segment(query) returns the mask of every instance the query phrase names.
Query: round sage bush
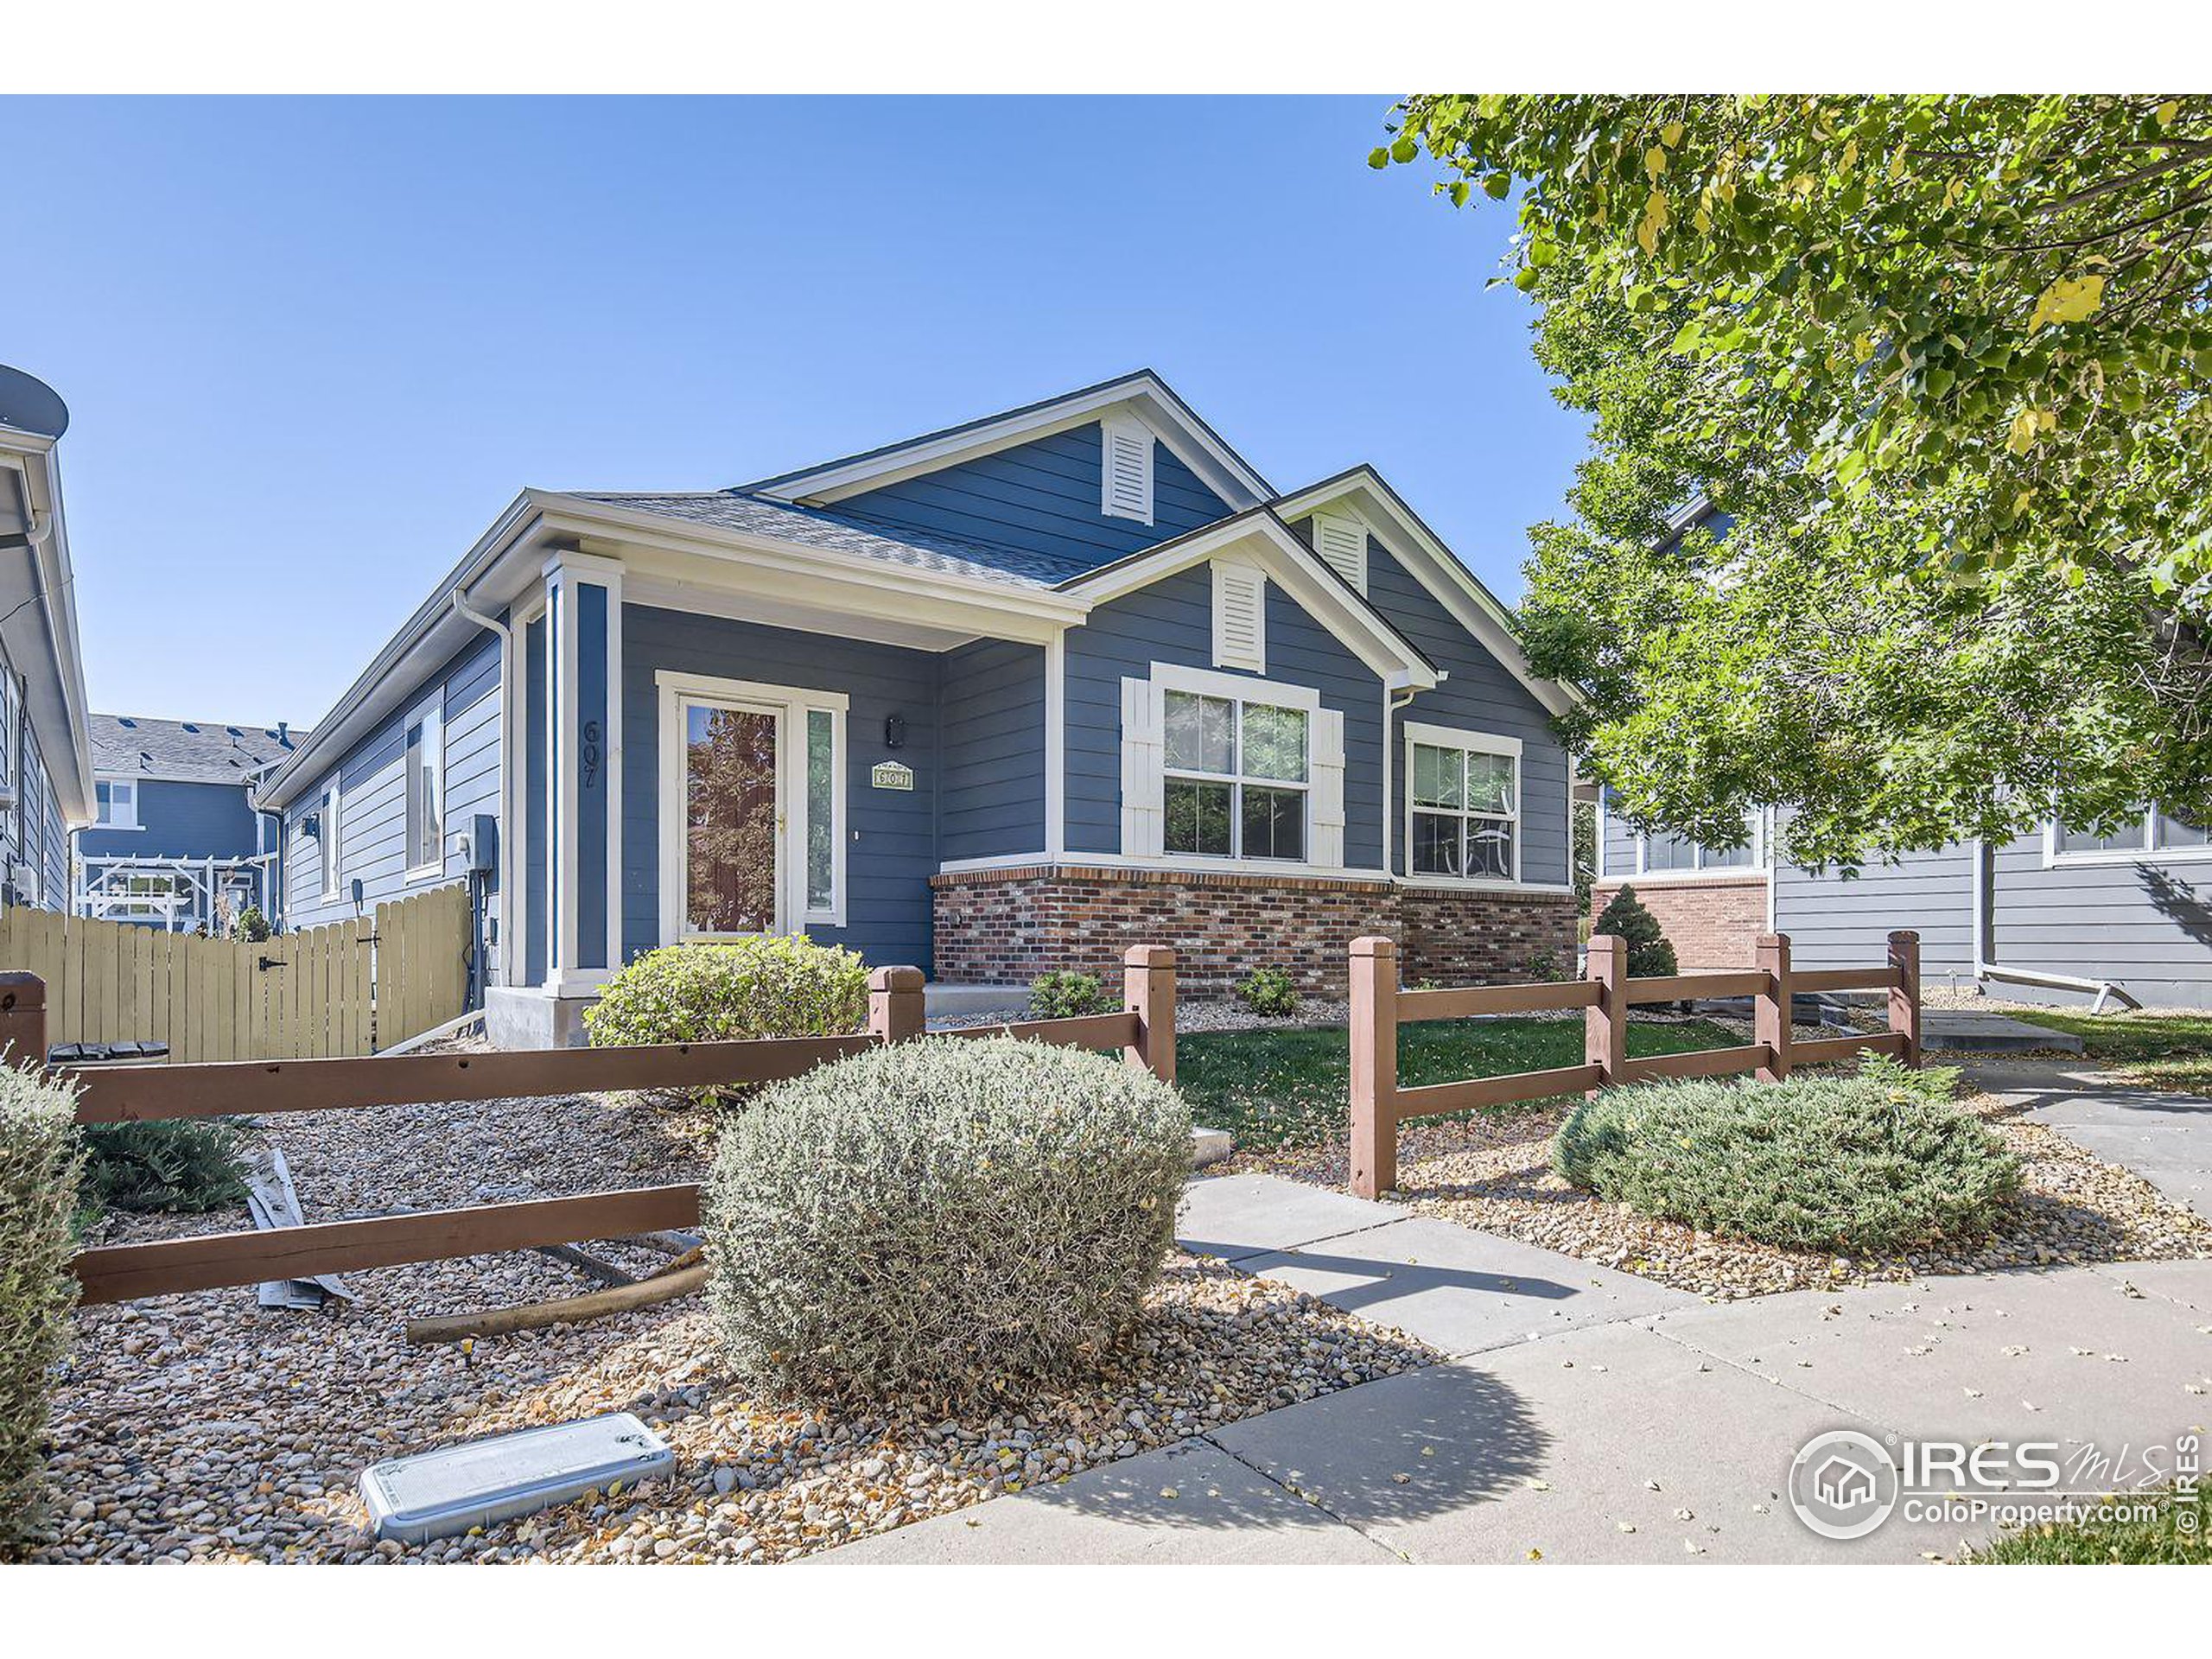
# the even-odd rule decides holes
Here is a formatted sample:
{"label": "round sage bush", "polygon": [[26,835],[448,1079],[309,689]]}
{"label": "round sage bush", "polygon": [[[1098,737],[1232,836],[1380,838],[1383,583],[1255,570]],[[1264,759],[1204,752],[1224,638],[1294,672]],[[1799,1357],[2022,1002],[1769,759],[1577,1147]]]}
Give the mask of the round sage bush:
{"label": "round sage bush", "polygon": [[854,1055],[770,1087],[748,1112],[725,1123],[704,1195],[713,1314],[733,1367],[755,1386],[787,1397],[975,1397],[1020,1382],[1052,1384],[1085,1374],[1133,1328],[1172,1244],[1174,1215],[1191,1158],[1189,1108],[1173,1087],[1107,1056],[1015,1039],[932,1037]]}
{"label": "round sage bush", "polygon": [[1909,1071],[1889,1061],[1872,1061],[1859,1075],[1796,1077],[1778,1084],[1697,1081],[1636,1085],[1605,1091],[1575,1109],[1554,1135],[1554,1167],[1565,1180],[1642,1213],[1726,1236],[1789,1248],[1847,1254],[1883,1253],[1967,1239],[1985,1234],[2020,1186],[2019,1160],[1986,1126],[1948,1103],[1955,1072]]}
{"label": "round sage bush", "polygon": [[868,970],[858,953],[795,937],[763,936],[728,942],[678,944],[645,951],[612,976],[583,1018],[592,1044],[601,1046],[801,1037],[847,1033],[866,1027]]}
{"label": "round sage bush", "polygon": [[33,1073],[0,1059],[0,1561],[17,1558],[34,1540],[43,1506],[43,1459],[52,1385],[67,1348],[77,1284],[68,1270],[81,1155],[73,1122],[74,1091],[46,1083]]}

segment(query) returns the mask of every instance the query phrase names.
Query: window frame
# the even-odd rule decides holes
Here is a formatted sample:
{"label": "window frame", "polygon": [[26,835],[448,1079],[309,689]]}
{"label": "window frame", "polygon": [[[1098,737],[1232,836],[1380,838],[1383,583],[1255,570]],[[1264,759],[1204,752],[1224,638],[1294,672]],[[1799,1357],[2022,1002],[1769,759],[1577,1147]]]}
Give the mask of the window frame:
{"label": "window frame", "polygon": [[2158,839],[2159,820],[2165,815],[2156,805],[2146,807],[2136,823],[2143,836],[2143,846],[2132,849],[2065,850],[2060,843],[2061,830],[2055,817],[2044,820],[2043,837],[2044,868],[2114,866],[2141,862],[2189,862],[2212,860],[2212,843],[2164,845]]}
{"label": "window frame", "polygon": [[[145,827],[138,813],[141,803],[140,779],[135,776],[111,775],[96,776],[95,784],[96,819],[92,829],[102,831],[143,831]],[[111,808],[113,803],[113,791],[118,785],[129,789],[130,803],[130,815],[129,822],[113,821],[98,817],[99,789],[105,788],[108,791]]]}
{"label": "window frame", "polygon": [[[1266,869],[1310,868],[1313,851],[1316,718],[1322,706],[1319,688],[1303,687],[1236,675],[1154,664],[1153,680],[1160,694],[1159,722],[1161,859],[1200,861],[1208,868],[1241,866]],[[1223,774],[1170,766],[1166,751],[1167,699],[1176,694],[1229,701],[1236,705],[1232,772]],[[1176,850],[1166,844],[1166,790],[1177,780],[1230,785],[1232,850],[1227,855]],[[1249,703],[1300,715],[1305,729],[1305,778],[1296,781],[1265,778],[1243,772],[1243,707]],[[1302,803],[1300,853],[1297,858],[1243,852],[1243,791],[1247,782],[1265,789],[1297,791]]]}
{"label": "window frame", "polygon": [[1688,868],[1651,868],[1649,862],[1650,836],[1641,832],[1636,836],[1636,877],[1661,880],[1689,880],[1764,879],[1767,869],[1764,814],[1755,811],[1746,815],[1751,832],[1745,848],[1750,856],[1745,863],[1707,865],[1705,861],[1709,849],[1703,843],[1678,837],[1692,849],[1693,862]]}
{"label": "window frame", "polygon": [[[1408,721],[1402,723],[1403,752],[1401,780],[1404,881],[1421,885],[1478,889],[1522,887],[1527,817],[1522,740],[1510,735]],[[1476,812],[1463,804],[1460,808],[1415,807],[1414,753],[1418,746],[1505,758],[1511,761],[1513,812],[1509,816]],[[1510,822],[1512,833],[1512,871],[1510,878],[1416,872],[1414,822],[1416,812],[1456,817],[1462,822],[1461,845],[1464,862],[1467,821]]]}
{"label": "window frame", "polygon": [[418,862],[416,846],[407,843],[402,850],[405,863],[404,880],[410,884],[444,876],[447,847],[444,686],[433,688],[410,709],[401,722],[402,809],[403,841],[410,843],[416,830],[409,810],[409,791],[414,781],[414,765],[410,757],[409,732],[419,724],[424,732],[423,749],[430,776],[424,793],[437,823],[436,848]]}

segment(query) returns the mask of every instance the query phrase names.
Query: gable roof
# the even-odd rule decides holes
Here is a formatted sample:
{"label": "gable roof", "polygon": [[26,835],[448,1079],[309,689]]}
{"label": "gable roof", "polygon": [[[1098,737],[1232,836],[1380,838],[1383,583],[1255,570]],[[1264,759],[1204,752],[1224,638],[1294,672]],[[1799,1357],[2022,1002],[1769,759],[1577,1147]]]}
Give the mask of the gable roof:
{"label": "gable roof", "polygon": [[265,767],[289,758],[308,734],[291,729],[93,713],[88,718],[95,770],[101,775],[131,776],[179,782],[247,785]]}
{"label": "gable roof", "polygon": [[1108,410],[1124,410],[1143,420],[1158,439],[1235,510],[1259,504],[1274,497],[1274,489],[1155,373],[1147,367],[1058,396],[825,462],[735,486],[739,493],[823,505],[910,476],[967,461],[1097,419]]}

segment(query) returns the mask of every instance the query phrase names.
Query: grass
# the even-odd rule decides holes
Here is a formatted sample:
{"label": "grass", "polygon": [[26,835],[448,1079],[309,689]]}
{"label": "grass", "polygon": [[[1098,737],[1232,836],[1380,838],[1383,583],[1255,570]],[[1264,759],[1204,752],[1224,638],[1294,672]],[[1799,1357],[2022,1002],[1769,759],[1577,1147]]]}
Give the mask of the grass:
{"label": "grass", "polygon": [[2184,1498],[2171,1489],[2157,1493],[2130,1494],[2120,1500],[2132,1505],[2154,1500],[2158,1508],[2152,1518],[2122,1518],[2106,1509],[2082,1519],[2024,1528],[2003,1534],[1986,1546],[1969,1552],[1963,1559],[1970,1564],[2031,1565],[2212,1565],[2212,1545],[2204,1529],[2212,1519],[2202,1484]]}
{"label": "grass", "polygon": [[[1178,1038],[1178,1080],[1199,1122],[1231,1132],[1240,1149],[1257,1150],[1328,1144],[1348,1134],[1349,1035],[1341,1027],[1188,1033]],[[1399,1082],[1408,1087],[1582,1064],[1585,1027],[1580,1020],[1500,1019],[1405,1025],[1399,1033]],[[1731,1046],[1738,1040],[1724,1028],[1702,1020],[1674,1025],[1638,1021],[1630,1025],[1630,1053],[1638,1057]]]}
{"label": "grass", "polygon": [[2012,1008],[2005,1011],[2022,1020],[2083,1038],[2086,1058],[2101,1063],[2139,1087],[2212,1093],[2212,1012],[2152,1010],[2099,1015],[2042,1009]]}

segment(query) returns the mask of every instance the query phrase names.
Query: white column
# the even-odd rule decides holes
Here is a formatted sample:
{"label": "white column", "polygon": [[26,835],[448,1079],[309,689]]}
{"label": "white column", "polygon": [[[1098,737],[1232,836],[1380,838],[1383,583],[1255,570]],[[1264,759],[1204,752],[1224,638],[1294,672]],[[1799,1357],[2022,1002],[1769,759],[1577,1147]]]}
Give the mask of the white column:
{"label": "white column", "polygon": [[548,942],[548,988],[557,995],[587,992],[601,984],[621,963],[621,563],[597,555],[558,550],[543,566],[547,600],[549,887],[551,904]]}

